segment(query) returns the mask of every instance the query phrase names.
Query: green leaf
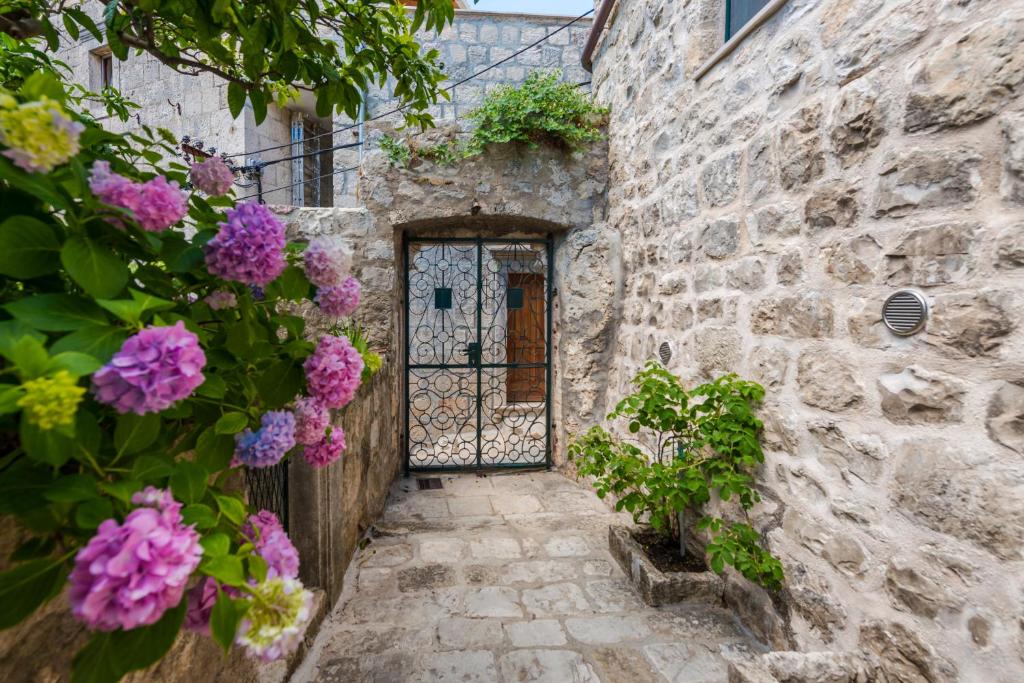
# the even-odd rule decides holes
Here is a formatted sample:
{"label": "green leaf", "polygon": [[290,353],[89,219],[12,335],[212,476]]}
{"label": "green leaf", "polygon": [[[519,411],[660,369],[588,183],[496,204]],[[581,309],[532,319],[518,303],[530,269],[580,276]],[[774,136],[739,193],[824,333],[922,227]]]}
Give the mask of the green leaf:
{"label": "green leaf", "polygon": [[143,321],[146,313],[159,310],[166,310],[174,307],[175,303],[130,288],[131,298],[114,300],[108,299],[97,300],[97,304],[112,313],[120,319],[131,324],[137,324]]}
{"label": "green leaf", "polygon": [[100,482],[98,485],[101,490],[105,492],[124,503],[129,504],[134,493],[142,489],[142,483],[137,481],[125,479],[109,482]]}
{"label": "green leaf", "polygon": [[80,352],[96,358],[100,363],[106,363],[120,348],[129,335],[125,330],[110,326],[105,325],[101,326],[88,326],[66,335],[55,342],[51,348],[52,353],[58,354],[69,352]]}
{"label": "green leaf", "polygon": [[241,558],[233,555],[219,555],[205,558],[200,566],[201,571],[223,583],[232,586],[241,586],[246,584],[246,576]]}
{"label": "green leaf", "polygon": [[100,368],[102,364],[98,359],[91,355],[82,352],[68,351],[56,355],[50,358],[46,370],[51,372],[62,369],[67,371],[73,376],[78,377],[90,375]]}
{"label": "green leaf", "polygon": [[187,599],[183,599],[178,606],[167,611],[161,619],[155,624],[126,631],[121,630],[94,635],[87,645],[75,655],[70,683],[115,683],[128,672],[147,668],[159,660],[170,650],[182,626],[187,606]]}
{"label": "green leaf", "polygon": [[204,556],[209,557],[228,554],[230,551],[230,539],[226,533],[214,533],[201,538],[200,541],[204,551]]}
{"label": "green leaf", "polygon": [[50,360],[48,353],[41,343],[34,337],[26,336],[15,342],[8,355],[9,359],[17,368],[23,379],[30,379],[38,377],[47,371]]}
{"label": "green leaf", "polygon": [[104,521],[113,517],[113,507],[109,499],[105,498],[97,498],[83,502],[75,509],[75,522],[78,527],[84,530],[90,530],[95,529]]}
{"label": "green leaf", "polygon": [[204,381],[196,390],[197,394],[211,398],[218,399],[223,398],[226,392],[227,388],[225,381],[218,375],[206,373]]}
{"label": "green leaf", "polygon": [[24,394],[24,389],[17,385],[9,385],[5,384],[0,386],[0,415],[10,414],[19,411],[20,407],[16,404]]}
{"label": "green leaf", "polygon": [[0,603],[4,606],[0,613],[0,629],[6,629],[18,623],[55,595],[63,584],[66,574],[64,564],[52,558],[45,558],[22,563],[7,571],[0,573]]}
{"label": "green leaf", "polygon": [[28,279],[55,272],[59,267],[59,256],[60,245],[50,226],[35,218],[27,216],[12,216],[0,224],[0,274],[22,279]]}
{"label": "green leaf", "polygon": [[214,494],[218,507],[223,515],[236,525],[241,525],[245,519],[247,511],[247,506],[240,499],[228,495]]}
{"label": "green leaf", "polygon": [[58,479],[45,491],[44,496],[50,501],[67,503],[84,501],[98,497],[95,479],[89,476],[80,474],[71,474]]}
{"label": "green leaf", "polygon": [[10,359],[16,344],[24,337],[31,337],[42,344],[46,342],[46,336],[20,321],[15,320],[0,321],[0,355]]}
{"label": "green leaf", "polygon": [[144,482],[155,482],[170,476],[174,471],[175,467],[173,461],[163,456],[149,455],[142,455],[135,460],[132,468],[131,477],[136,480]]}
{"label": "green leaf", "polygon": [[187,504],[198,503],[203,497],[206,490],[208,473],[206,469],[199,464],[189,461],[181,461],[176,464],[175,470],[170,479],[171,488],[175,498]]}
{"label": "green leaf", "polygon": [[256,381],[256,385],[264,402],[269,409],[279,408],[294,399],[301,390],[304,379],[304,374],[300,363],[291,359],[279,361],[271,365]]}
{"label": "green leaf", "polygon": [[67,294],[39,294],[17,300],[4,306],[5,310],[19,320],[38,330],[59,332],[77,330],[95,325],[103,325],[107,322],[104,314],[95,304],[85,298]]}
{"label": "green leaf", "polygon": [[218,519],[212,508],[204,504],[196,504],[187,506],[182,509],[182,518],[186,524],[193,524],[200,529],[208,529],[216,527],[218,523]]}
{"label": "green leaf", "polygon": [[72,439],[56,430],[43,430],[28,421],[23,414],[21,422],[20,435],[22,445],[30,459],[41,463],[58,467],[66,463],[71,457],[76,449]]}
{"label": "green leaf", "polygon": [[196,444],[196,461],[205,467],[208,471],[217,472],[226,468],[229,464],[234,453],[235,443],[233,438],[228,435],[219,435],[215,432],[215,428],[211,426],[204,430],[200,435]]}
{"label": "green leaf", "polygon": [[234,118],[238,118],[244,106],[246,97],[246,92],[244,88],[241,84],[234,82],[228,82],[227,95],[230,114]]}
{"label": "green leaf", "polygon": [[61,251],[60,258],[68,274],[89,294],[100,299],[107,299],[114,296],[124,288],[129,278],[129,272],[123,261],[111,250],[86,238],[78,236],[68,240]]}
{"label": "green leaf", "polygon": [[239,621],[247,610],[247,604],[240,600],[236,601],[224,592],[218,589],[217,599],[210,614],[210,627],[212,638],[227,652],[233,644],[237,633]]}
{"label": "green leaf", "polygon": [[131,454],[139,452],[153,444],[159,436],[161,420],[158,414],[150,413],[140,416],[133,413],[127,413],[118,417],[114,435],[114,444],[119,454]]}
{"label": "green leaf", "polygon": [[235,434],[242,431],[248,425],[248,417],[245,413],[239,412],[229,412],[220,417],[215,424],[215,433],[222,435]]}

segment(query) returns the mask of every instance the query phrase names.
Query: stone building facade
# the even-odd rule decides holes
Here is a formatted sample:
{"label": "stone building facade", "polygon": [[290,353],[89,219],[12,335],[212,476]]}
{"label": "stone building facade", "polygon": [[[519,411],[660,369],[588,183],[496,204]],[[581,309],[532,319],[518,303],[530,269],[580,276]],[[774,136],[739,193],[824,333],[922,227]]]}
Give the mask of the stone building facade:
{"label": "stone building facade", "polygon": [[[1024,340],[1020,333],[1024,301],[1024,16],[1020,3],[895,0],[771,1],[753,33],[723,49],[724,1],[619,0],[594,57],[594,97],[610,108],[607,233],[620,244],[626,283],[605,402],[623,394],[633,373],[667,341],[674,351],[669,368],[693,383],[730,371],[764,383],[768,454],[761,474],[763,499],[754,520],[786,567],[786,589],[778,596],[733,593],[732,601],[779,649],[864,651],[879,655],[893,681],[1011,682],[1024,679]],[[880,318],[883,301],[901,286],[916,289],[927,299],[931,310],[923,332],[902,339],[885,329]]]}
{"label": "stone building facade", "polygon": [[[126,124],[114,119],[103,119],[114,130],[139,130],[142,125],[165,128],[180,140],[185,136],[216,148],[218,153],[239,154],[235,163],[270,162],[263,171],[264,200],[269,204],[356,206],[357,168],[367,148],[341,149],[305,163],[316,167],[313,171],[289,161],[277,161],[293,155],[363,141],[365,130],[344,116],[324,120],[315,116],[312,98],[307,97],[287,107],[269,106],[266,120],[257,127],[248,101],[240,118],[232,119],[227,105],[227,83],[205,73],[195,77],[176,72],[149,55],[129,55],[128,61],[111,60],[104,77],[104,61],[110,50],[85,31],[76,43],[66,36],[60,58],[70,66],[72,76],[95,91],[110,83],[127,99],[140,105]],[[419,38],[424,50],[437,49],[449,83],[455,83],[506,58],[570,21],[573,17],[484,12],[458,8],[454,22],[438,34],[424,32]],[[453,88],[449,98],[430,109],[436,119],[458,119],[480,104],[484,95],[501,83],[520,83],[532,69],[562,69],[564,80],[578,84],[590,80],[578,58],[590,25],[590,19],[582,19],[549,39],[463,85]],[[365,112],[366,119],[385,114],[396,106],[391,83],[367,92]],[[298,182],[334,173],[322,186],[334,194],[317,204],[310,204],[310,194]],[[306,145],[290,145],[295,125],[304,130]],[[103,5],[91,2],[86,8],[99,22]],[[238,196],[256,195],[255,185],[238,190]],[[386,118],[398,122],[399,114]],[[97,116],[106,114],[96,107]]]}

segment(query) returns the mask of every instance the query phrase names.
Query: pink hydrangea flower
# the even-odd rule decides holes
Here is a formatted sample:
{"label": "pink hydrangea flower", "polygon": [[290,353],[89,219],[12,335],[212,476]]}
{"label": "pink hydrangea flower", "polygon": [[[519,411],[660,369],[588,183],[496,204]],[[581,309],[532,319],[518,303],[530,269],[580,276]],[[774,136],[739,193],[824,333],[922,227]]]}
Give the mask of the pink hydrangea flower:
{"label": "pink hydrangea flower", "polygon": [[351,266],[351,254],[339,243],[323,239],[314,239],[309,244],[304,252],[304,269],[309,281],[318,287],[331,287],[339,285],[347,275]]}
{"label": "pink hydrangea flower", "polygon": [[351,315],[357,308],[360,300],[361,288],[359,281],[355,278],[350,276],[345,279],[341,285],[329,287],[320,288],[316,294],[315,301],[323,312],[328,315],[337,318],[345,317]]}
{"label": "pink hydrangea flower", "polygon": [[255,202],[248,202],[239,204],[227,213],[227,221],[220,223],[219,233],[205,245],[206,262],[209,272],[224,279],[254,285],[266,285],[279,276],[286,266],[284,253],[285,243],[285,226],[265,206]]}
{"label": "pink hydrangea flower", "polygon": [[295,441],[306,445],[315,443],[322,439],[330,421],[330,414],[328,408],[314,398],[308,397],[296,398],[293,412],[295,417]]}
{"label": "pink hydrangea flower", "polygon": [[92,376],[92,390],[97,400],[113,407],[120,413],[132,412],[139,415],[165,410],[176,402],[189,396],[205,380],[202,370],[207,360],[196,335],[186,329],[182,320],[171,326],[151,326],[128,338],[110,361]]}
{"label": "pink hydrangea flower", "polygon": [[188,605],[184,623],[185,627],[190,630],[206,636],[210,636],[210,617],[217,598],[217,581],[211,577],[205,577],[188,592]]}
{"label": "pink hydrangea flower", "polygon": [[237,307],[237,299],[234,293],[226,290],[218,290],[207,296],[203,301],[213,310],[222,310]]}
{"label": "pink hydrangea flower", "polygon": [[90,174],[90,189],[104,203],[131,211],[139,225],[145,230],[155,232],[165,230],[181,220],[188,212],[187,194],[179,188],[176,182],[170,182],[161,175],[142,183],[136,183],[110,170],[109,163],[105,161],[95,161]]}
{"label": "pink hydrangea flower", "polygon": [[297,578],[300,561],[298,551],[292,543],[276,515],[270,511],[264,510],[255,515],[251,515],[242,529],[242,533],[248,541],[252,542],[257,553],[268,563],[268,580],[276,577]]}
{"label": "pink hydrangea flower", "polygon": [[181,504],[176,502],[165,492],[147,489],[143,496],[134,498],[146,505],[129,512],[122,525],[111,519],[104,521],[87,545],[78,552],[69,580],[73,615],[93,628],[104,631],[127,630],[157,622],[166,611],[180,603],[190,576],[199,564],[202,553],[199,537],[193,527],[184,525],[180,514]]}
{"label": "pink hydrangea flower", "polygon": [[234,181],[234,174],[222,158],[218,157],[211,157],[203,161],[193,163],[190,170],[190,178],[193,185],[207,195],[218,196],[226,194],[230,189]]}
{"label": "pink hydrangea flower", "polygon": [[234,456],[234,463],[257,468],[276,465],[295,444],[294,432],[295,428],[295,419],[292,413],[287,411],[269,411],[261,416],[261,428],[255,432],[248,428],[236,436],[236,446]]}
{"label": "pink hydrangea flower", "polygon": [[364,363],[360,355],[347,338],[329,335],[325,335],[319,341],[314,353],[308,357],[304,364],[309,393],[329,408],[341,408],[351,401],[360,384]]}
{"label": "pink hydrangea flower", "polygon": [[325,467],[338,460],[341,456],[346,447],[344,431],[339,427],[335,426],[329,435],[323,437],[318,443],[305,446],[303,456],[309,465],[315,468]]}

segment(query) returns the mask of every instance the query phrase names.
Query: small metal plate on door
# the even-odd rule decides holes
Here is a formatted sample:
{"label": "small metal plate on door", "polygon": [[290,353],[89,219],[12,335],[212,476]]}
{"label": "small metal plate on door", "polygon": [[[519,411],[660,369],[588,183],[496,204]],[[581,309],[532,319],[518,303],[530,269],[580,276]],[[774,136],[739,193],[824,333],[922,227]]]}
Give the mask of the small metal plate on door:
{"label": "small metal plate on door", "polygon": [[895,334],[902,336],[911,336],[923,328],[927,318],[928,308],[927,302],[921,294],[912,290],[904,289],[896,292],[887,298],[883,305],[882,312],[882,320],[886,327]]}
{"label": "small metal plate on door", "polygon": [[524,291],[522,288],[514,287],[507,288],[507,308],[510,310],[522,309],[524,304]]}
{"label": "small metal plate on door", "polygon": [[447,287],[437,287],[435,290],[435,309],[440,310],[447,310],[452,308],[452,289]]}

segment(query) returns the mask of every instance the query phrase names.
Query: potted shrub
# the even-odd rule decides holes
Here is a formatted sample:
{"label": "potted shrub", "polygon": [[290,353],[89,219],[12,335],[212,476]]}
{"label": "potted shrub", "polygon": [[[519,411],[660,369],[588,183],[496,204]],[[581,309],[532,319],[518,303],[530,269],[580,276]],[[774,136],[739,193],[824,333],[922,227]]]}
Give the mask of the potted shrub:
{"label": "potted shrub", "polygon": [[[652,360],[633,378],[634,392],[622,399],[608,416],[608,421],[625,421],[627,437],[620,438],[598,425],[570,442],[569,455],[581,477],[592,477],[599,498],[614,495],[616,509],[629,511],[639,526],[633,529],[612,526],[609,537],[613,553],[646,601],[653,604],[721,595],[720,575],[728,564],[750,580],[770,590],[782,587],[783,565],[763,547],[759,533],[748,523],[747,512],[761,499],[755,487],[754,470],[765,459],[758,439],[762,424],[754,413],[754,406],[763,399],[763,387],[730,374],[687,391],[676,376]],[[700,512],[713,497],[722,501],[736,501],[741,522]],[[709,539],[702,549],[693,530],[705,531]]]}

